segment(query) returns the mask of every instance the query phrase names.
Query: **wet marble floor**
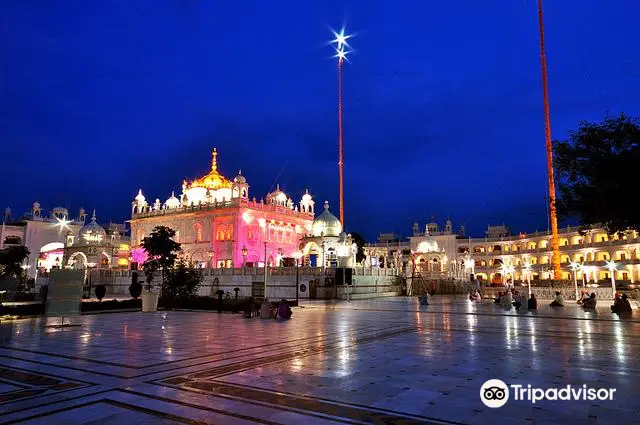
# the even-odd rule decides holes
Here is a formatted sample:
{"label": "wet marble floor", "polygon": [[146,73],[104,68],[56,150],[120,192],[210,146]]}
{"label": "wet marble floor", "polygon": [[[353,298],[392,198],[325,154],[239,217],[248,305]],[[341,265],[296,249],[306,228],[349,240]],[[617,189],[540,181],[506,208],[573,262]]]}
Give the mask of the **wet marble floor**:
{"label": "wet marble floor", "polygon": [[[294,310],[293,320],[282,322],[245,319],[238,315],[182,311],[88,315],[72,318],[73,326],[62,329],[45,326],[60,322],[35,319],[0,323],[0,424],[24,423],[33,424],[327,424],[331,423],[422,424],[483,424],[640,423],[639,393],[640,317],[619,319],[604,306],[588,314],[572,304],[558,310],[544,305],[536,312],[506,310],[488,302],[474,305],[463,298],[435,295],[430,306],[419,306],[415,299],[397,298],[347,302],[307,302]],[[480,399],[480,387],[491,377],[512,385],[537,388],[616,388],[613,400],[543,401],[514,400],[514,395],[500,408],[487,408]]]}

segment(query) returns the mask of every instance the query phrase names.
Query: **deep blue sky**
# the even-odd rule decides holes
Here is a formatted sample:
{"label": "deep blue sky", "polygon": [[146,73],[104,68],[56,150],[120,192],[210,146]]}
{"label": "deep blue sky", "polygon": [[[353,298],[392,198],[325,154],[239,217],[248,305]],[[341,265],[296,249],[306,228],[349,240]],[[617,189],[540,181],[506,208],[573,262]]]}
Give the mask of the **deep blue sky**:
{"label": "deep blue sky", "polygon": [[[383,230],[408,234],[415,220],[422,226],[434,214],[441,223],[449,215],[479,237],[488,224],[508,223],[515,232],[547,228],[545,199],[546,173],[536,4],[534,0],[474,0],[248,1],[83,1],[8,0],[0,2],[0,203],[25,212],[36,198],[48,209],[60,203],[73,209],[97,209],[100,220],[128,218],[131,200],[141,186],[148,197],[165,199],[184,179],[207,173],[212,146],[218,146],[221,170],[231,179],[241,168],[251,185],[250,193],[259,199],[277,182],[297,200],[308,186],[320,205],[326,198],[337,215],[337,149],[336,64],[324,42],[330,38],[328,27],[338,28],[344,22],[359,34],[351,40],[355,51],[345,69],[345,161],[347,230],[363,232],[370,239]],[[640,115],[640,34],[638,1],[630,0],[547,0],[545,11],[553,136],[562,139],[581,119],[600,120],[606,111]]]}

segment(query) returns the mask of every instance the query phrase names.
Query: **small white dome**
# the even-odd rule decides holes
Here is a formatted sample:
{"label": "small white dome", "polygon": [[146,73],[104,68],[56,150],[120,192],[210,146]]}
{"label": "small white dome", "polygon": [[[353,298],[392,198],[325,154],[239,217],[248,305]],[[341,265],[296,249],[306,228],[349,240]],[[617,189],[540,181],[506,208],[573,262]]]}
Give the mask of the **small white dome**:
{"label": "small white dome", "polygon": [[246,179],[242,174],[240,169],[238,175],[234,178],[234,182],[238,184],[244,184],[246,183]]}
{"label": "small white dome", "polygon": [[309,193],[308,190],[308,188],[305,193],[302,197],[302,202],[306,202],[305,203],[312,201],[312,197]]}
{"label": "small white dome", "polygon": [[138,204],[143,204],[146,202],[146,198],[145,197],[142,193],[141,189],[140,189],[136,197],[134,198],[136,202],[140,203]]}
{"label": "small white dome", "polygon": [[288,196],[284,192],[280,190],[279,184],[278,184],[275,191],[271,192],[267,194],[266,199],[267,203],[274,205],[287,206]]}
{"label": "small white dome", "polygon": [[342,231],[342,225],[338,218],[333,215],[329,210],[329,206],[328,201],[325,201],[324,210],[313,222],[312,231],[314,237],[327,236],[339,236]]}
{"label": "small white dome", "polygon": [[180,207],[180,203],[179,199],[175,196],[174,192],[172,191],[171,197],[168,198],[164,204],[165,208],[170,209],[178,208]]}
{"label": "small white dome", "polygon": [[106,232],[104,228],[97,223],[96,218],[95,210],[94,210],[91,221],[80,229],[79,234],[79,238],[82,243],[89,245],[99,245],[105,240],[106,236]]}

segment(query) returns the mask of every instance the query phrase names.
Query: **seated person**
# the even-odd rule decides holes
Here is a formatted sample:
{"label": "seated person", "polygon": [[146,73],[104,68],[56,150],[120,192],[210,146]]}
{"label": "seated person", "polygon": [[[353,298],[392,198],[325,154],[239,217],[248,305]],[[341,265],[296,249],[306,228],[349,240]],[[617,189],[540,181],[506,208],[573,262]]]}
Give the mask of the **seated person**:
{"label": "seated person", "polygon": [[501,297],[501,301],[500,304],[505,307],[511,307],[513,303],[513,297],[511,291],[509,291],[511,290],[507,291],[505,295]]}
{"label": "seated person", "polygon": [[499,304],[501,303],[501,299],[504,295],[504,293],[503,292],[499,292],[497,297],[495,298],[494,302]]}
{"label": "seated person", "polygon": [[478,302],[481,301],[482,298],[478,290],[476,290],[470,294],[469,299],[474,302]]}
{"label": "seated person", "polygon": [[276,319],[285,320],[287,320],[291,318],[292,312],[286,299],[282,299],[279,304],[276,315]]}
{"label": "seated person", "polygon": [[246,300],[243,311],[244,311],[244,317],[247,318],[251,318],[255,316],[256,312],[255,300],[252,296]]}
{"label": "seated person", "polygon": [[632,313],[632,308],[630,303],[626,294],[623,294],[621,298],[622,299],[623,307],[623,312],[626,313]]}
{"label": "seated person", "polygon": [[595,309],[596,307],[596,294],[594,293],[592,293],[590,297],[585,300],[582,305],[584,309]]}
{"label": "seated person", "polygon": [[519,309],[521,307],[522,303],[522,298],[518,291],[514,291],[513,300],[513,306],[517,309]]}
{"label": "seated person", "polygon": [[419,297],[419,303],[422,305],[429,305],[431,296],[429,292],[427,291],[425,295]]}
{"label": "seated person", "polygon": [[611,307],[612,312],[620,314],[623,313],[628,313],[632,312],[631,306],[627,298],[626,294],[621,297],[619,293],[616,293],[614,303]]}
{"label": "seated person", "polygon": [[555,307],[563,307],[564,305],[564,299],[561,293],[562,292],[556,291],[555,295],[555,299],[550,304],[550,306]]}
{"label": "seated person", "polygon": [[579,304],[583,304],[589,297],[589,295],[587,291],[583,290],[582,292],[581,290],[581,295],[579,300],[576,302]]}
{"label": "seated person", "polygon": [[531,310],[537,310],[537,300],[535,297],[535,293],[534,295],[532,292],[531,297],[528,301],[528,309]]}

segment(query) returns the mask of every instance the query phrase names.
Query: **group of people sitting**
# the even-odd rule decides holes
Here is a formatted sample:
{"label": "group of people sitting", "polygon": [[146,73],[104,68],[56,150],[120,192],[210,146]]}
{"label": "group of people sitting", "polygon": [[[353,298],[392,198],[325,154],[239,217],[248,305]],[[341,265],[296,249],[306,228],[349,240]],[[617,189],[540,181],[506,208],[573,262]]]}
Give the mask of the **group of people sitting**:
{"label": "group of people sitting", "polygon": [[618,314],[631,313],[632,309],[631,305],[626,294],[622,294],[616,293],[614,300],[614,304],[611,307],[612,312]]}
{"label": "group of people sitting", "polygon": [[261,317],[262,318],[272,318],[278,320],[286,320],[290,319],[292,315],[292,311],[287,300],[282,298],[277,308],[273,309],[271,303],[266,300],[259,307],[254,297],[250,297],[245,304],[244,313],[245,318]]}
{"label": "group of people sitting", "polygon": [[[522,297],[517,290],[512,289],[508,289],[505,291],[499,293],[497,298],[495,298],[494,302],[504,307],[510,307],[512,306],[518,309],[522,306],[523,302],[523,298]],[[535,304],[537,309],[537,302],[534,297]]]}

